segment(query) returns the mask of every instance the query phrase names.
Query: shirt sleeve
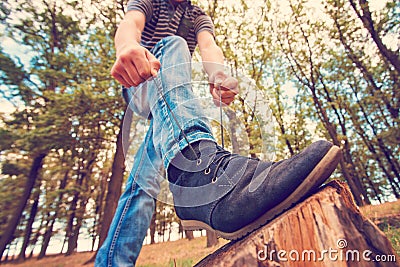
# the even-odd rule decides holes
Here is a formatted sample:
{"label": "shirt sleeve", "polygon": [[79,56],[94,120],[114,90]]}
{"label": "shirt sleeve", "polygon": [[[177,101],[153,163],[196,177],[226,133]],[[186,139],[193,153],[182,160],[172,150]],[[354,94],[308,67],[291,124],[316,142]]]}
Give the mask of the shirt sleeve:
{"label": "shirt sleeve", "polygon": [[146,19],[146,22],[150,21],[151,18],[153,13],[153,5],[151,0],[129,0],[128,4],[127,5],[127,11],[136,10],[141,12],[145,15]]}
{"label": "shirt sleeve", "polygon": [[202,31],[206,31],[210,32],[214,37],[215,35],[214,25],[210,17],[206,15],[204,11],[203,12],[200,8],[196,8],[193,13],[195,14],[194,25],[194,30],[196,35],[196,37],[198,33]]}

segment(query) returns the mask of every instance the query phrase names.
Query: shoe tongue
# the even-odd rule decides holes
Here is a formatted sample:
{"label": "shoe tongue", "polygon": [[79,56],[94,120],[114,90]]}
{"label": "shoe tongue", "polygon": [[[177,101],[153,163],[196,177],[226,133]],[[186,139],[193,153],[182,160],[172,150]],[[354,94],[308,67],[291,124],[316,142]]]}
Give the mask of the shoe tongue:
{"label": "shoe tongue", "polygon": [[182,154],[188,159],[191,160],[195,160],[199,158],[201,154],[205,151],[215,151],[216,149],[216,143],[206,140],[201,140],[188,145],[187,147],[182,150]]}
{"label": "shoe tongue", "polygon": [[[181,163],[185,161],[185,159],[196,162],[200,157],[202,155],[203,164],[207,164],[206,158],[217,150],[217,146],[214,142],[206,140],[201,140],[196,142],[195,142],[185,148],[181,151],[181,155],[177,155],[170,163],[167,171],[168,175],[168,180],[173,183],[174,183],[179,176],[186,171],[187,166],[183,165],[183,170],[177,166],[182,166]],[[204,155],[207,157],[203,159]]]}

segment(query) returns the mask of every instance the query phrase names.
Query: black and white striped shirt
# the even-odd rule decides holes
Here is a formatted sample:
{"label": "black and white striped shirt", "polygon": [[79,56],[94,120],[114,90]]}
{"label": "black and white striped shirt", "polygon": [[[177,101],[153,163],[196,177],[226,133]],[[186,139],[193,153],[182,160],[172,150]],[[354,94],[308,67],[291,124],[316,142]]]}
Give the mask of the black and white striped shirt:
{"label": "black and white striped shirt", "polygon": [[168,36],[178,35],[183,37],[187,43],[192,55],[197,44],[197,39],[196,37],[198,33],[205,30],[210,32],[214,37],[214,26],[211,20],[200,7],[191,4],[190,1],[186,1],[179,4],[175,9],[169,0],[130,0],[128,3],[128,11],[133,10],[141,11],[146,16],[146,21],[144,29],[142,33],[141,41],[141,45],[150,50],[158,41]]}

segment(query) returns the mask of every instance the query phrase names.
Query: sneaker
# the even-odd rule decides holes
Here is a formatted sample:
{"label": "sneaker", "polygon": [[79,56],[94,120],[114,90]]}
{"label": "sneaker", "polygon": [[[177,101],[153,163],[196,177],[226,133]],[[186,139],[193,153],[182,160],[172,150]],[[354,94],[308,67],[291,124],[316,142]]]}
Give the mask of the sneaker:
{"label": "sneaker", "polygon": [[267,162],[230,153],[212,142],[208,141],[199,141],[184,149],[171,163],[168,169],[168,178],[173,196],[176,213],[181,220],[182,226],[187,230],[194,230],[203,229],[215,231],[218,235],[226,239],[237,239],[251,232],[270,221],[316,189],[328,178],[335,169],[339,161],[340,155],[340,149],[326,141],[317,141],[292,158],[276,162]]}

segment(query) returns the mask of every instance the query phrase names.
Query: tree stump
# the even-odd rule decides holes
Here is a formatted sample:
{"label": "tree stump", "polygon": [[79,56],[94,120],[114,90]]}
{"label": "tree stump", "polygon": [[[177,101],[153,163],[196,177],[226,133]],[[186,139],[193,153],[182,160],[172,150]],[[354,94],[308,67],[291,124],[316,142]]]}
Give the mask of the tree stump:
{"label": "tree stump", "polygon": [[342,266],[400,266],[399,259],[389,241],[380,229],[360,213],[346,184],[338,181],[332,181],[317,192],[259,229],[239,240],[231,242],[205,258],[198,263],[196,267],[213,266],[241,266]]}

